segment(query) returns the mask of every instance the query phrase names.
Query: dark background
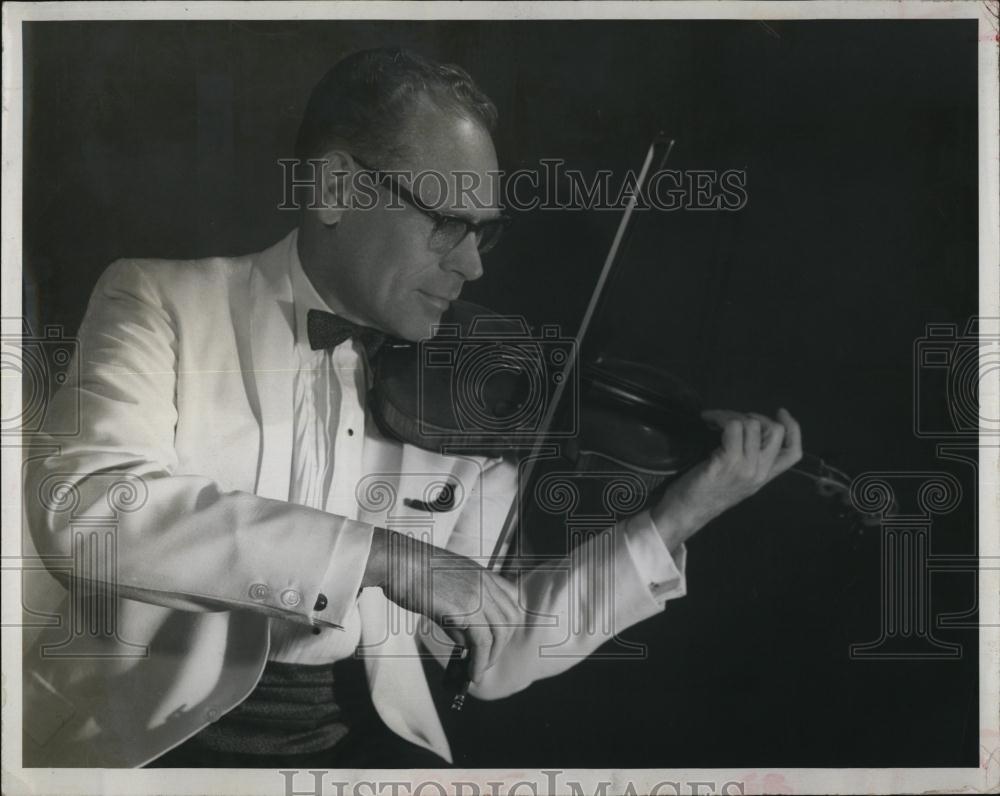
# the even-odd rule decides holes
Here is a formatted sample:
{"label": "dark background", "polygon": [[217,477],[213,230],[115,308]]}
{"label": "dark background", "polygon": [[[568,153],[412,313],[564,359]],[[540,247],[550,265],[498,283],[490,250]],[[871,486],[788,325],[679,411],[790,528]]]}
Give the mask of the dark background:
{"label": "dark background", "polygon": [[[787,405],[803,424],[807,448],[850,470],[950,471],[968,488],[962,506],[933,525],[932,554],[975,551],[974,471],[936,456],[934,442],[913,434],[913,347],[928,322],[964,324],[977,309],[977,46],[975,21],[620,22],[307,22],[30,23],[25,25],[24,306],[35,329],[55,322],[74,333],[97,275],[121,256],[194,257],[252,252],[272,244],[295,224],[294,214],[277,210],[283,192],[278,157],[289,157],[310,86],[341,56],[364,47],[400,45],[465,66],[500,107],[497,147],[503,168],[534,167],[546,156],[583,170],[638,168],[651,136],[661,128],[677,139],[673,168],[746,169],[749,202],[741,212],[680,212],[643,219],[599,333],[609,350],[664,364],[699,388],[708,405],[767,411]],[[936,638],[963,645],[957,660],[850,660],[848,645],[879,637],[879,530],[851,531],[789,475],[716,522],[690,542],[689,595],[623,636],[649,646],[645,663],[590,660],[503,702],[473,704],[449,727],[459,764],[467,766],[689,767],[977,765],[977,648],[975,631],[934,627]],[[486,261],[486,276],[463,295],[488,306],[576,329],[618,220],[617,213],[581,212],[520,213],[508,238]],[[931,617],[975,609],[974,576],[958,572],[933,575]]]}

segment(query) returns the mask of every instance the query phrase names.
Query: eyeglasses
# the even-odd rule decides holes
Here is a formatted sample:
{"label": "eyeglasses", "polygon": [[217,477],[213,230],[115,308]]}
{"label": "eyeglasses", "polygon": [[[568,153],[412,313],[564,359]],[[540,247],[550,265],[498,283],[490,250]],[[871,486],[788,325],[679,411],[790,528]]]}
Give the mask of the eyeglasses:
{"label": "eyeglasses", "polygon": [[430,208],[413,194],[397,177],[364,163],[355,156],[354,161],[365,170],[372,173],[377,184],[387,184],[402,200],[416,209],[429,218],[434,224],[429,241],[430,250],[444,254],[454,250],[471,232],[474,236],[479,253],[487,253],[497,244],[504,230],[511,220],[508,216],[504,215],[481,222],[473,222],[461,217],[440,213]]}

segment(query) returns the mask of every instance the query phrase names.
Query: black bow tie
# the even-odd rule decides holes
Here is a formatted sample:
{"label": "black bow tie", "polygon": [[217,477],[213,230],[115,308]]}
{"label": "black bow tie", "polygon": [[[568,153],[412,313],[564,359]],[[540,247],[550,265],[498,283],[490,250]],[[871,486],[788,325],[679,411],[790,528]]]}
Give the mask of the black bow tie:
{"label": "black bow tie", "polygon": [[307,314],[307,332],[310,345],[313,350],[334,348],[350,338],[357,340],[363,346],[369,363],[388,336],[379,330],[354,323],[335,314],[312,308]]}

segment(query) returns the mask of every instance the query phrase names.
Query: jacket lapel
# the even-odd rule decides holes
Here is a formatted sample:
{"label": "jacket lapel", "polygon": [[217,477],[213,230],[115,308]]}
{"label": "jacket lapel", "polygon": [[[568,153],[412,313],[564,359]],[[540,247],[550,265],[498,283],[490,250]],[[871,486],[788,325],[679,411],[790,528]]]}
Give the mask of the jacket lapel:
{"label": "jacket lapel", "polygon": [[364,659],[373,704],[383,721],[398,735],[412,743],[431,750],[452,763],[450,746],[437,713],[422,666],[420,652],[413,634],[390,626],[390,616],[404,623],[408,615],[415,623],[419,619],[391,604],[379,589],[364,589],[359,599],[358,604],[362,622],[362,647],[358,650]]}
{"label": "jacket lapel", "polygon": [[259,496],[282,500],[288,500],[292,451],[292,413],[294,366],[294,319],[291,281],[289,276],[291,257],[296,255],[297,231],[293,231],[280,242],[255,257],[250,276],[251,309],[250,324],[252,370],[258,398],[261,428],[261,444],[256,491]]}
{"label": "jacket lapel", "polygon": [[[297,234],[293,231],[285,239],[256,257],[251,270],[251,361],[259,408],[262,435],[256,494],[278,500],[288,500],[293,439],[292,418],[294,366],[294,313],[290,265],[296,253]],[[380,590],[366,589],[358,600],[362,621],[362,645],[373,702],[387,725],[407,740],[430,749],[450,760],[450,749],[434,707],[412,634],[388,626],[389,615],[406,613],[390,605]],[[412,530],[430,531],[435,542],[442,545],[448,530],[433,518],[404,510],[401,499],[420,485],[419,494],[423,495],[422,478],[400,477],[401,473],[413,473],[445,475],[437,459],[414,447],[385,440],[366,443],[366,471],[395,481],[399,502],[376,513],[362,506],[360,520],[395,525],[403,532],[412,524],[421,526]],[[428,469],[428,458],[436,459],[437,471]]]}
{"label": "jacket lapel", "polygon": [[[364,589],[358,602],[361,619],[361,645],[358,652],[364,659],[374,706],[384,722],[397,734],[414,744],[430,749],[450,762],[451,752],[427,683],[413,631],[421,618],[389,602],[379,589]],[[412,446],[387,440],[373,426],[366,441],[365,460],[367,477],[385,482],[389,488],[380,494],[392,496],[391,505],[361,506],[360,519],[402,533],[409,533],[443,548],[456,519],[452,515],[434,514],[405,506],[406,498],[429,501],[435,486],[452,479],[455,462]]]}

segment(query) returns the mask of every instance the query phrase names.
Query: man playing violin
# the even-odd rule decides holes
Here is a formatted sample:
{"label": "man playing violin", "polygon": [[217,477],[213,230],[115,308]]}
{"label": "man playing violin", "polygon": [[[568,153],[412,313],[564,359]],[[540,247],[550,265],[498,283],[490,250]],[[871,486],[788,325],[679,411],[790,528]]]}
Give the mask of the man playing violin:
{"label": "man playing violin", "polygon": [[[674,481],[652,509],[620,521],[563,559],[510,580],[484,567],[516,490],[517,468],[502,457],[445,456],[384,436],[365,411],[371,360],[383,335],[413,341],[427,337],[468,282],[483,276],[482,257],[502,231],[491,133],[497,111],[464,71],[397,50],[370,50],[343,59],[316,85],[300,128],[296,159],[321,161],[318,200],[301,209],[297,230],[259,255],[196,261],[122,260],[112,264],[96,285],[80,334],[79,379],[55,396],[47,417],[80,411],[82,432],[29,464],[25,506],[33,536],[42,556],[89,555],[97,537],[73,533],[74,524],[113,514],[112,567],[77,571],[68,581],[62,629],[101,600],[113,607],[114,627],[76,640],[79,655],[64,658],[40,652],[65,642],[58,627],[45,630],[25,662],[25,764],[50,766],[431,767],[451,762],[451,752],[432,700],[420,656],[429,651],[445,663],[455,643],[467,648],[472,696],[498,699],[569,668],[611,637],[568,628],[611,628],[614,634],[663,610],[668,601],[685,594],[685,541],[712,519],[760,489],[802,457],[800,427],[785,409],[776,418],[730,412],[705,413],[720,429],[720,443],[708,458]],[[583,576],[600,550],[612,551],[602,579]],[[427,498],[443,483],[451,490],[444,504]],[[471,192],[458,189],[458,174],[473,175]],[[421,172],[446,176],[442,181],[412,179]],[[354,680],[349,662],[364,662]],[[560,645],[558,657],[540,650]]]}

